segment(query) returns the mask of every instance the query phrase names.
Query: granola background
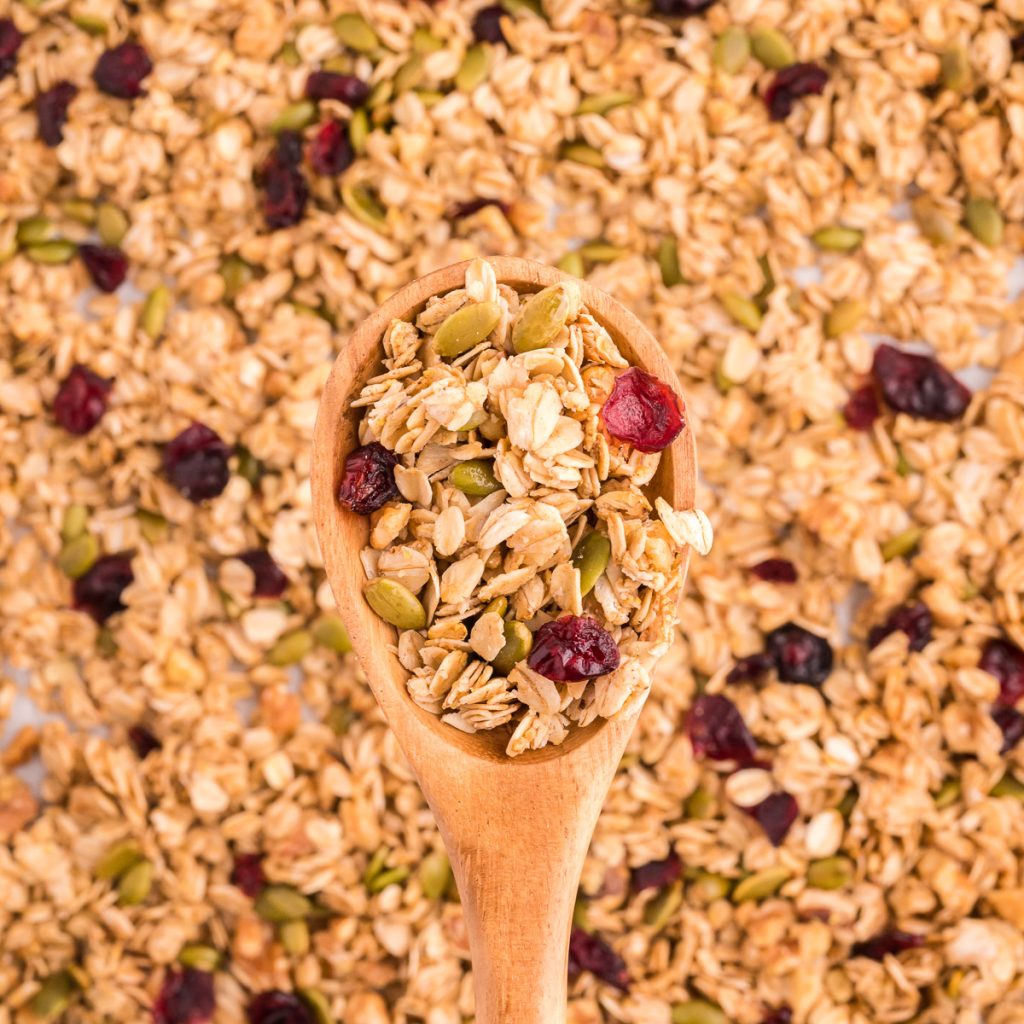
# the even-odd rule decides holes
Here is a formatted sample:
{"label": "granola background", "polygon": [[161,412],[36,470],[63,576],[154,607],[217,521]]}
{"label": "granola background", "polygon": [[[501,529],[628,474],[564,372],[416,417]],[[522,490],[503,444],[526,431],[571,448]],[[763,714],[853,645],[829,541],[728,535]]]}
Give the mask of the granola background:
{"label": "granola background", "polygon": [[[1024,746],[1005,755],[988,707],[999,686],[975,665],[983,642],[1001,634],[1024,644],[1021,461],[1024,450],[1024,335],[1020,293],[1007,300],[1007,274],[1021,247],[1024,192],[1024,4],[725,1],[686,21],[647,17],[647,5],[562,1],[502,23],[510,46],[493,46],[485,82],[432,103],[409,89],[393,100],[343,181],[374,186],[380,208],[342,204],[336,182],[310,175],[312,196],[301,224],[269,232],[254,176],[273,149],[271,122],[302,96],[308,74],[344,52],[330,18],[355,4],[170,2],[157,6],[49,0],[0,6],[25,34],[13,72],[0,81],[0,479],[0,648],[9,666],[28,672],[27,696],[47,719],[37,730],[4,733],[0,790],[0,1022],[22,1019],[42,980],[78,957],[89,982],[65,1016],[72,1023],[141,1020],[185,943],[205,942],[231,955],[216,977],[217,1022],[238,1022],[251,992],[315,986],[348,1024],[453,1024],[473,1016],[465,934],[457,903],[424,897],[418,866],[439,843],[431,818],[354,665],[317,645],[301,658],[302,679],[267,660],[275,644],[331,608],[310,519],[308,442],[329,359],[353,324],[411,276],[474,254],[513,253],[553,262],[589,241],[588,277],[640,314],[676,362],[698,424],[704,507],[715,522],[715,552],[694,564],[678,643],[666,659],[600,822],[583,878],[590,927],[614,944],[634,980],[625,994],[585,974],[572,986],[571,1024],[669,1024],[672,1005],[701,994],[743,1024],[786,1002],[796,1021],[1006,1024],[1024,1019],[1024,802],[987,795],[1008,768],[1024,777]],[[699,683],[718,690],[735,659],[761,650],[763,633],[792,618],[831,638],[838,661],[822,692],[770,682],[727,687],[801,815],[778,851],[726,797],[726,774],[695,758],[681,723]],[[838,412],[870,366],[873,335],[929,344],[950,369],[979,365],[993,374],[960,421],[946,425],[884,415],[867,434],[849,430]],[[14,252],[18,222],[43,213],[73,242],[92,237],[61,205],[77,199],[109,201],[126,214],[130,288],[99,296],[79,261],[47,266]],[[423,56],[421,89],[446,89],[463,62],[478,4],[361,4],[386,51],[377,63],[353,55],[352,69],[371,84],[391,79],[410,58],[414,26],[428,26],[444,45]],[[824,95],[799,99],[786,121],[770,122],[760,95],[774,76],[751,58],[733,75],[712,68],[713,40],[730,25],[779,27],[802,59],[829,69]],[[134,549],[134,580],[107,634],[70,606],[70,583],[56,566],[65,512],[79,503],[104,554]],[[702,905],[689,879],[683,904],[661,928],[643,921],[656,892],[629,894],[628,869],[666,856],[671,845],[687,865],[732,878],[781,865],[791,874],[773,898]],[[161,447],[195,418],[266,465],[256,489],[234,469],[223,495],[198,507],[161,475]],[[232,853],[260,851],[270,879],[295,885],[331,909],[305,954],[289,955],[229,877]],[[107,415],[86,438],[70,438],[48,412],[58,386],[76,361],[115,381]],[[89,75],[101,51],[133,36],[154,60],[143,96],[128,102],[99,93]],[[131,836],[155,867],[145,903],[126,907],[92,869],[113,844]],[[897,633],[867,655],[866,630],[918,590],[935,617],[934,642],[915,653]],[[79,86],[57,149],[38,142],[33,97],[64,78]],[[250,571],[231,555],[265,546],[290,580],[282,602],[251,599]],[[927,946],[878,963],[849,953],[888,925],[928,934]],[[1001,242],[988,248],[957,225],[968,196],[992,198],[1006,223]],[[806,886],[808,862],[835,849],[855,863],[851,884],[827,893]],[[763,258],[777,281],[755,332],[736,323],[718,296],[754,296],[764,285]],[[176,305],[156,338],[139,328],[144,296],[163,283]],[[907,214],[918,190],[936,203],[948,241],[934,246]],[[818,252],[810,234],[837,224],[864,230],[863,244],[848,253]],[[797,565],[797,586],[756,581],[745,567],[779,554]],[[664,288],[654,254],[662,235],[675,237],[684,284]],[[867,305],[856,328],[825,338],[824,316],[849,297]],[[382,846],[403,880],[370,893],[362,875]],[[575,114],[582,99],[617,90],[637,98],[604,114]],[[144,722],[164,745],[140,762],[125,735]],[[961,46],[970,72],[941,88],[942,55]],[[39,807],[16,779],[38,759],[44,770]],[[916,525],[918,547],[886,560],[882,547]],[[686,818],[683,805],[697,792],[710,795],[710,818]],[[958,779],[961,794],[941,810],[933,799],[945,780]],[[445,215],[480,196],[502,201],[463,218]],[[0,716],[10,715],[18,687],[0,675]],[[847,821],[833,813],[852,786],[860,795]],[[144,536],[138,508],[168,521]],[[220,273],[230,255],[254,271]],[[842,608],[854,603],[849,643]]]}

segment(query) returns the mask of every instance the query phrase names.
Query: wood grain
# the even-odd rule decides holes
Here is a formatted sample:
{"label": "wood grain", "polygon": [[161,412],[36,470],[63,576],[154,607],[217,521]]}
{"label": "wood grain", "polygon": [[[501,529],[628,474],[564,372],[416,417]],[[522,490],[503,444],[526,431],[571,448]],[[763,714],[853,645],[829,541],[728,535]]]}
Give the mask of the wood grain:
{"label": "wood grain", "polygon": [[[572,730],[564,744],[508,759],[504,753],[506,738],[484,733],[466,735],[415,705],[406,692],[405,671],[388,647],[395,643],[395,630],[375,616],[362,597],[364,575],[358,554],[368,541],[368,519],[343,510],[335,499],[345,455],[356,446],[357,411],[349,407],[365,381],[381,368],[383,333],[393,318],[412,319],[432,296],[463,286],[466,262],[430,273],[397,292],[355,330],[335,364],[324,391],[315,428],[312,467],[314,513],[328,579],[371,688],[414,771],[447,845],[462,899],[473,959],[478,1024],[558,1024],[565,1019],[567,952],[571,915],[583,861],[601,807],[637,716]],[[604,293],[581,281],[584,302],[630,361],[680,389],[675,373],[654,338],[630,312]],[[685,429],[665,453],[648,493],[662,495],[678,509],[693,508],[697,458],[689,415]],[[557,269],[515,257],[490,258],[498,280],[524,291],[534,291],[567,277]]]}

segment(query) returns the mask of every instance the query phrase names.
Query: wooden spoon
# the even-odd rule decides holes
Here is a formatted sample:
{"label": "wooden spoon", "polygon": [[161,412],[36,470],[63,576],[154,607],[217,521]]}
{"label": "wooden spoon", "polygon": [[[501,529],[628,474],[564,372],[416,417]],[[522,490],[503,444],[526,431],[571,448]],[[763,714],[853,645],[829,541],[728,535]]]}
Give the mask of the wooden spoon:
{"label": "wooden spoon", "polygon": [[[358,444],[353,401],[368,378],[381,370],[382,336],[392,319],[412,320],[430,297],[464,285],[465,262],[427,274],[397,292],[356,329],[335,363],[323,393],[315,429],[311,469],[315,519],[327,574],[355,653],[433,811],[448,850],[461,897],[472,953],[476,998],[476,1024],[558,1024],[566,1019],[567,953],[572,913],[583,862],[600,810],[638,714],[570,731],[565,743],[508,759],[504,752],[507,736],[462,733],[416,705],[406,691],[406,674],[393,652],[396,631],[373,613],[361,595],[365,577],[358,553],[368,544],[368,519],[341,508],[335,499],[345,456]],[[636,317],[602,291],[580,281],[584,303],[609,332],[627,359],[680,390],[676,374],[656,341]],[[664,455],[648,495],[662,495],[677,509],[693,508],[697,464],[690,422]],[[498,281],[522,291],[536,291],[568,277],[550,266],[518,258],[490,258]]]}

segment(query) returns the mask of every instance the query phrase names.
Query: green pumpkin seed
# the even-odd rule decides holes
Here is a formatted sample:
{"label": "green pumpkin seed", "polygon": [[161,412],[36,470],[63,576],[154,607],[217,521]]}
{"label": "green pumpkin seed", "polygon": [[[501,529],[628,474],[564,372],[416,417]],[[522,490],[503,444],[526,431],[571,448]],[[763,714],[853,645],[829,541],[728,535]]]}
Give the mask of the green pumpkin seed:
{"label": "green pumpkin seed", "polygon": [[911,204],[912,215],[921,233],[934,245],[943,245],[952,243],[956,239],[957,229],[953,220],[944,212],[942,208],[927,196],[918,196]]}
{"label": "green pumpkin seed", "polygon": [[763,313],[767,310],[769,297],[777,285],[769,262],[766,256],[758,257],[758,263],[762,272],[763,280],[762,287],[754,297],[754,301]]}
{"label": "green pumpkin seed", "polygon": [[286,634],[279,639],[267,653],[267,660],[269,664],[278,667],[284,667],[297,664],[313,649],[314,641],[312,634],[308,630],[299,629]]}
{"label": "green pumpkin seed", "polygon": [[634,102],[634,96],[628,92],[618,91],[613,91],[589,96],[581,102],[576,111],[578,115],[594,113],[604,116],[613,110]]}
{"label": "green pumpkin seed", "polygon": [[500,596],[491,600],[484,608],[484,613],[491,613],[496,614],[500,617],[504,617],[508,609],[508,599],[504,596]]}
{"label": "green pumpkin seed", "polygon": [[511,339],[514,352],[521,353],[547,347],[558,337],[567,322],[579,306],[579,289],[575,282],[562,282],[537,292],[521,307],[512,326]]}
{"label": "green pumpkin seed", "polygon": [[87,532],[65,543],[57,557],[57,567],[69,578],[76,579],[87,573],[97,560],[100,552],[98,539],[93,535]]}
{"label": "green pumpkin seed", "polygon": [[677,239],[673,236],[665,236],[659,241],[656,254],[656,258],[659,268],[663,285],[669,288],[686,282],[680,268]]}
{"label": "green pumpkin seed", "polygon": [[750,35],[750,47],[755,58],[767,68],[777,70],[790,66],[796,62],[796,52],[790,40],[778,30],[770,27],[758,27],[753,29]]}
{"label": "green pumpkin seed", "polygon": [[774,866],[752,874],[738,882],[732,892],[732,901],[737,904],[750,901],[759,901],[775,894],[791,876],[789,870],[781,866]]}
{"label": "green pumpkin seed", "polygon": [[452,872],[449,858],[444,850],[434,850],[424,858],[419,867],[418,876],[424,896],[430,900],[439,900],[444,894],[452,880]]}
{"label": "green pumpkin seed", "polygon": [[151,892],[154,870],[153,864],[147,860],[140,860],[129,868],[121,877],[118,886],[118,906],[138,906],[145,902]]}
{"label": "green pumpkin seed", "polygon": [[607,567],[611,552],[611,544],[609,538],[601,533],[594,531],[586,534],[579,540],[572,554],[572,563],[580,573],[580,587],[583,597],[590,592]]}
{"label": "green pumpkin seed", "polygon": [[297,993],[313,1015],[314,1024],[335,1024],[335,1019],[331,1012],[327,998],[318,990],[310,988],[298,988]]}
{"label": "green pumpkin seed", "polygon": [[386,211],[371,188],[364,184],[347,184],[342,187],[342,201],[347,211],[358,220],[372,229],[380,231],[386,227]]}
{"label": "green pumpkin seed", "polygon": [[411,43],[413,52],[423,54],[436,52],[444,48],[445,44],[443,40],[433,34],[428,30],[422,27],[418,27],[413,31]]}
{"label": "green pumpkin seed", "polygon": [[426,625],[426,613],[424,607],[412,592],[396,581],[384,578],[378,578],[367,584],[364,594],[368,603],[380,618],[399,629],[423,629]]}
{"label": "green pumpkin seed", "polygon": [[72,199],[64,202],[61,206],[62,212],[71,219],[85,226],[92,226],[96,220],[96,208],[90,201],[82,199]]}
{"label": "green pumpkin seed", "polygon": [[513,620],[505,623],[504,628],[505,644],[499,652],[491,662],[495,674],[499,676],[507,676],[514,666],[528,656],[533,644],[533,636],[526,624]]}
{"label": "green pumpkin seed", "polygon": [[566,254],[557,261],[556,266],[564,272],[578,278],[583,278],[585,275],[585,267],[583,259],[579,252],[575,251]]}
{"label": "green pumpkin seed", "polygon": [[309,951],[310,943],[310,935],[308,926],[305,920],[293,920],[281,924],[278,930],[278,937],[286,953],[293,956],[303,956]]}
{"label": "green pumpkin seed", "polygon": [[471,431],[480,427],[490,418],[490,414],[484,409],[476,409],[467,421],[457,428],[458,433]]}
{"label": "green pumpkin seed", "polygon": [[689,887],[688,894],[691,901],[699,905],[706,906],[715,901],[727,897],[732,886],[731,880],[722,875],[712,873],[699,869]]}
{"label": "green pumpkin seed", "polygon": [[396,72],[393,79],[393,85],[394,95],[399,95],[420,85],[425,75],[424,62],[422,55],[414,53]]}
{"label": "green pumpkin seed", "polygon": [[835,338],[855,328],[863,318],[867,310],[866,303],[862,300],[854,297],[838,301],[825,317],[824,330],[826,338]]}
{"label": "green pumpkin seed", "polygon": [[241,289],[253,280],[255,275],[253,268],[239,256],[234,253],[225,257],[220,266],[219,272],[224,282],[224,298],[228,301],[233,300]]}
{"label": "green pumpkin seed", "polygon": [[657,932],[662,930],[673,920],[682,904],[683,900],[683,890],[681,881],[677,881],[671,885],[665,888],[649,901],[644,908],[643,915],[643,922]]}
{"label": "green pumpkin seed", "polygon": [[902,478],[909,477],[914,470],[901,447],[896,446],[897,461],[895,468],[896,474]]}
{"label": "green pumpkin seed", "polygon": [[289,67],[297,67],[301,62],[301,56],[294,42],[290,41],[284,43],[277,55],[277,59]]}
{"label": "green pumpkin seed", "polygon": [[96,641],[96,651],[101,657],[109,659],[114,657],[117,653],[119,648],[111,630],[107,627],[103,627],[97,632]]}
{"label": "green pumpkin seed", "polygon": [[851,786],[843,796],[836,808],[845,820],[849,819],[859,799],[859,792],[855,786]]}
{"label": "green pumpkin seed", "polygon": [[436,90],[418,88],[413,91],[427,109],[429,109],[444,99],[444,93]]}
{"label": "green pumpkin seed", "polygon": [[72,242],[60,239],[59,239],[26,246],[25,253],[29,259],[39,264],[50,265],[64,264],[70,261],[77,253],[77,246]]}
{"label": "green pumpkin seed", "polygon": [[336,736],[344,736],[357,716],[348,702],[343,701],[332,705],[325,717],[325,724],[333,731]]}
{"label": "green pumpkin seed", "polygon": [[257,914],[266,921],[278,924],[310,918],[314,906],[308,897],[291,886],[283,884],[272,884],[265,887],[256,898],[254,908]]}
{"label": "green pumpkin seed", "polygon": [[300,100],[287,105],[270,123],[269,128],[272,133],[277,134],[284,130],[295,131],[300,131],[312,123],[317,118],[317,106],[312,100]]}
{"label": "green pumpkin seed", "polygon": [[170,290],[165,286],[159,285],[150,292],[143,303],[140,315],[140,325],[145,334],[152,339],[157,339],[163,334],[172,304],[172,296]]}
{"label": "green pumpkin seed", "polygon": [[369,861],[363,875],[363,879],[364,885],[368,887],[372,880],[376,878],[385,869],[390,853],[387,847],[383,846],[377,849]]}
{"label": "green pumpkin seed", "polygon": [[686,1002],[673,1005],[671,1020],[672,1024],[731,1024],[720,1007],[708,1001],[701,999],[693,999]]}
{"label": "green pumpkin seed", "polygon": [[114,845],[97,863],[94,869],[94,874],[97,879],[109,881],[118,878],[133,866],[143,860],[143,856],[138,844],[133,841],[126,841]]}
{"label": "green pumpkin seed", "polygon": [[365,109],[361,108],[353,112],[349,125],[349,139],[353,149],[357,154],[365,152],[366,143],[371,130],[369,116]]}
{"label": "green pumpkin seed", "polygon": [[490,55],[487,47],[483,44],[477,44],[468,50],[454,78],[454,84],[459,91],[468,93],[473,91],[488,78],[490,67]]}
{"label": "green pumpkin seed", "polygon": [[265,471],[263,463],[258,459],[244,446],[238,445],[236,451],[238,461],[237,468],[237,473],[254,487],[258,484]]}
{"label": "green pumpkin seed", "polygon": [[723,307],[734,321],[751,332],[755,332],[760,328],[763,318],[760,310],[754,301],[733,290],[728,290],[719,295],[719,300]]}
{"label": "green pumpkin seed", "polygon": [[574,905],[572,920],[574,926],[585,930],[589,930],[589,922],[588,903],[586,897],[578,892]]}
{"label": "green pumpkin seed", "polygon": [[961,796],[961,783],[959,779],[955,778],[946,778],[934,798],[935,805],[937,809],[941,810],[957,802]]}
{"label": "green pumpkin seed", "polygon": [[81,504],[73,504],[68,506],[64,514],[60,531],[61,538],[66,542],[73,540],[84,533],[88,524],[89,513],[87,507]]}
{"label": "green pumpkin seed", "polygon": [[380,47],[380,42],[375,32],[369,24],[361,15],[354,13],[345,13],[334,19],[333,26],[334,30],[342,44],[351,49],[361,53],[372,53]]}
{"label": "green pumpkin seed", "polygon": [[716,387],[722,394],[726,394],[735,386],[735,382],[726,375],[723,370],[721,364],[715,367],[714,380]]}
{"label": "green pumpkin seed", "polygon": [[125,214],[113,204],[104,202],[97,207],[96,229],[101,241],[106,245],[115,246],[119,245],[129,229],[129,223]]}
{"label": "green pumpkin seed", "polygon": [[884,561],[888,562],[898,557],[907,555],[915,550],[924,534],[924,528],[913,526],[893,536],[881,545],[881,551]]}
{"label": "green pumpkin seed", "polygon": [[105,35],[108,29],[108,22],[100,15],[82,12],[84,13],[75,13],[70,16],[70,19],[74,25],[89,34],[95,36],[101,36]]}
{"label": "green pumpkin seed", "polygon": [[544,17],[544,11],[540,0],[503,0],[501,5],[509,14],[522,11],[541,17]]}
{"label": "green pumpkin seed", "polygon": [[976,239],[989,247],[998,246],[1003,241],[1004,227],[1003,218],[997,206],[989,199],[981,197],[976,197],[968,200],[964,209],[964,220],[967,228]]}
{"label": "green pumpkin seed", "polygon": [[48,241],[56,236],[56,227],[50,219],[41,215],[36,215],[24,219],[19,222],[16,230],[15,237],[18,243],[23,246],[33,245]]}
{"label": "green pumpkin seed", "polygon": [[340,617],[330,614],[323,614],[312,625],[311,630],[314,640],[320,645],[339,654],[351,653],[352,647],[350,637],[344,624]]}
{"label": "green pumpkin seed", "polygon": [[349,54],[339,54],[326,59],[323,63],[323,69],[329,71],[337,73],[346,74],[354,73],[354,58]]}
{"label": "green pumpkin seed", "polygon": [[598,263],[613,262],[629,254],[627,250],[600,240],[582,244],[578,251],[587,261]]}
{"label": "green pumpkin seed", "polygon": [[703,787],[698,787],[686,800],[684,807],[686,817],[693,820],[708,820],[713,816],[714,806],[714,799],[710,791]]}
{"label": "green pumpkin seed", "polygon": [[751,44],[750,39],[746,32],[740,26],[731,26],[720,34],[714,45],[712,52],[712,60],[715,67],[728,74],[737,74],[743,67],[751,55]]}
{"label": "green pumpkin seed", "polygon": [[824,251],[843,252],[852,252],[859,248],[863,241],[863,232],[857,229],[838,225],[831,225],[819,229],[811,235],[811,239],[816,246]]}
{"label": "green pumpkin seed", "polygon": [[1024,800],[1024,783],[1020,782],[1015,776],[1008,772],[1003,775],[1003,776],[995,785],[990,792],[989,796],[998,797],[1010,796],[1020,800]]}
{"label": "green pumpkin seed", "polygon": [[460,463],[452,469],[449,479],[454,487],[466,494],[473,496],[486,496],[502,488],[501,484],[494,475],[492,461],[483,459],[474,459]]}
{"label": "green pumpkin seed", "polygon": [[603,155],[600,151],[584,142],[570,142],[562,145],[560,153],[562,158],[573,162],[578,163],[597,169],[604,169],[606,165]]}
{"label": "green pumpkin seed", "polygon": [[43,981],[39,990],[28,1004],[29,1009],[33,1016],[41,1021],[55,1021],[69,1008],[72,998],[82,989],[71,970],[63,970],[50,975]]}
{"label": "green pumpkin seed", "polygon": [[218,950],[210,946],[201,944],[186,944],[179,953],[178,960],[183,966],[209,973],[215,972],[221,964],[221,955]]}
{"label": "green pumpkin seed", "polygon": [[812,862],[807,869],[807,884],[814,888],[826,890],[835,890],[847,885],[852,881],[854,872],[853,864],[848,858],[841,856],[833,856]]}
{"label": "green pumpkin seed", "polygon": [[940,56],[940,82],[945,89],[961,92],[967,89],[971,81],[971,68],[968,52],[963,45],[958,44],[949,48]]}
{"label": "green pumpkin seed", "polygon": [[168,522],[161,514],[140,508],[136,513],[141,535],[151,544],[157,544],[166,539],[168,531]]}
{"label": "green pumpkin seed", "polygon": [[401,866],[384,871],[376,875],[367,885],[369,892],[375,894],[381,892],[385,889],[394,884],[401,884],[409,877],[410,871],[409,867]]}
{"label": "green pumpkin seed", "polygon": [[434,337],[434,349],[441,358],[454,358],[468,351],[485,340],[497,326],[502,316],[502,307],[495,301],[469,303],[461,307],[447,317],[439,327]]}

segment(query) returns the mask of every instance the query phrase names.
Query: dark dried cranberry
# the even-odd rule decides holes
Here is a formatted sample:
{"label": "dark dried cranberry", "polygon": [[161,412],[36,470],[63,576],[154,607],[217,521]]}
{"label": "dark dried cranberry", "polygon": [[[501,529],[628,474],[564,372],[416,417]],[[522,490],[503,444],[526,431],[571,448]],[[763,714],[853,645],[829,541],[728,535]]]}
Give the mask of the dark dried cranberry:
{"label": "dark dried cranberry", "polygon": [[667,17],[686,17],[701,13],[712,6],[717,0],[654,0],[654,12]]}
{"label": "dark dried cranberry", "polygon": [[182,970],[169,970],[153,1007],[153,1019],[156,1024],[205,1024],[212,1019],[216,1009],[213,974],[189,968]]}
{"label": "dark dried cranberry", "polygon": [[81,436],[92,430],[105,413],[112,382],[101,377],[80,364],[75,364],[62,383],[54,399],[53,410],[55,419],[62,428],[73,435]]}
{"label": "dark dried cranberry", "polygon": [[235,854],[230,880],[235,885],[251,898],[256,898],[263,890],[266,885],[266,879],[262,865],[262,857],[257,854]]}
{"label": "dark dried cranberry", "polygon": [[798,815],[798,806],[794,797],[788,793],[780,792],[771,795],[757,805],[742,809],[760,824],[766,836],[773,846],[780,846]]}
{"label": "dark dried cranberry", "polygon": [[791,112],[796,101],[804,96],[821,94],[828,80],[828,74],[824,69],[813,63],[796,63],[782,69],[778,72],[764,94],[764,100],[772,120],[778,121],[785,120]]}
{"label": "dark dried cranberry", "polygon": [[502,17],[508,17],[504,7],[499,4],[495,4],[482,8],[476,15],[472,24],[472,29],[474,37],[478,42],[507,43],[501,24]]}
{"label": "dark dried cranberry", "polygon": [[71,82],[61,81],[45,91],[38,94],[35,103],[38,125],[39,138],[49,147],[57,147],[63,139],[63,127],[66,121],[69,106],[79,89]]}
{"label": "dark dried cranberry", "polygon": [[203,424],[194,422],[166,445],[163,454],[163,467],[168,479],[182,495],[192,501],[197,502],[220,495],[226,486],[229,478],[228,460],[232,451],[218,434]]}
{"label": "dark dried cranberry", "polygon": [[23,36],[10,18],[0,19],[0,80],[11,73],[15,68],[17,54],[23,40]]}
{"label": "dark dried cranberry", "polygon": [[366,102],[370,92],[370,86],[355,75],[345,74],[321,70],[311,73],[307,79],[305,90],[306,97],[315,101],[328,100],[337,100],[353,108],[359,107]]}
{"label": "dark dried cranberry", "polygon": [[770,582],[783,583],[794,583],[798,579],[796,568],[789,560],[778,558],[771,558],[763,561],[751,567],[750,572],[759,579]]}
{"label": "dark dried cranberry", "polygon": [[100,557],[86,573],[73,582],[73,608],[88,614],[98,623],[103,623],[112,615],[126,608],[121,599],[122,591],[134,581],[130,558],[126,553]]}
{"label": "dark dried cranberry", "polygon": [[619,651],[614,639],[595,619],[584,616],[567,615],[543,624],[534,635],[534,643],[527,660],[530,668],[552,680],[560,682],[579,681],[608,673],[617,668],[620,660]]}
{"label": "dark dried cranberry", "polygon": [[894,955],[908,950],[922,947],[925,943],[925,937],[897,930],[891,930],[880,934],[868,940],[854,945],[851,951],[851,956],[861,956],[880,961],[887,955]]}
{"label": "dark dried cranberry", "polygon": [[774,662],[771,656],[764,651],[738,660],[726,678],[726,682],[733,683],[755,680],[774,667]]}
{"label": "dark dried cranberry", "polygon": [[701,694],[695,699],[687,717],[687,728],[695,756],[709,758],[716,761],[733,760],[742,765],[752,763],[756,754],[756,744],[739,711],[730,699],[720,694]]}
{"label": "dark dried cranberry", "polygon": [[379,443],[374,442],[356,449],[346,457],[343,474],[338,493],[339,504],[358,514],[367,515],[400,496],[394,477],[394,468],[398,461],[398,457]]}
{"label": "dark dried cranberry", "polygon": [[119,98],[132,99],[142,94],[142,82],[152,71],[152,63],[144,48],[136,43],[126,42],[105,51],[99,58],[93,72],[93,77],[99,89],[103,92]]}
{"label": "dark dried cranberry", "polygon": [[979,667],[994,676],[1000,682],[1000,692],[997,702],[1006,705],[1014,705],[1024,694],[1024,650],[1004,639],[999,638],[988,641],[979,660]]}
{"label": "dark dried cranberry", "polygon": [[682,864],[678,855],[673,850],[666,859],[653,861],[633,869],[631,873],[631,885],[634,892],[638,892],[648,889],[655,888],[659,889],[671,885],[680,877],[682,870]]}
{"label": "dark dried cranberry", "polygon": [[791,1024],[792,1020],[792,1011],[789,1006],[783,1005],[774,1010],[768,1012],[766,1016],[762,1018],[761,1024]]}
{"label": "dark dried cranberry", "polygon": [[507,204],[498,199],[478,197],[471,200],[451,204],[445,212],[445,218],[450,221],[457,221],[470,216],[489,206],[497,206],[504,213],[508,212]]}
{"label": "dark dried cranberry", "polygon": [[297,166],[302,162],[303,148],[303,141],[300,133],[292,130],[282,130],[277,136],[274,153],[284,165],[291,166]]}
{"label": "dark dried cranberry", "polygon": [[349,139],[346,127],[342,122],[335,120],[323,122],[309,146],[309,156],[310,164],[316,173],[327,176],[337,176],[351,165],[355,155]]}
{"label": "dark dried cranberry", "polygon": [[246,1011],[249,1024],[316,1024],[316,1019],[307,1004],[294,994],[273,990],[256,995],[249,1003]]}
{"label": "dark dried cranberry", "polygon": [[574,977],[583,971],[589,971],[601,980],[619,990],[625,992],[629,991],[630,979],[624,960],[600,937],[575,925],[571,931],[569,947],[569,975]]}
{"label": "dark dried cranberry", "polygon": [[885,402],[892,408],[916,418],[942,422],[951,422],[961,417],[971,400],[971,391],[934,359],[923,355],[904,352],[888,344],[882,344],[875,350],[872,371],[873,378],[880,389]]}
{"label": "dark dried cranberry", "polygon": [[1024,715],[1013,707],[1003,706],[998,706],[991,711],[993,718],[1000,728],[1003,734],[1004,741],[1000,753],[1005,754],[1016,746],[1024,736]]}
{"label": "dark dried cranberry", "polygon": [[676,393],[671,387],[639,368],[633,368],[617,377],[611,393],[600,410],[600,417],[608,433],[615,439],[632,445],[641,452],[651,453],[663,450],[670,445],[683,429],[684,421],[679,399]]}
{"label": "dark dried cranberry", "polygon": [[788,623],[770,632],[766,638],[766,651],[771,657],[777,670],[780,681],[818,685],[824,682],[832,670],[833,660],[833,651],[827,640],[793,623]]}
{"label": "dark dried cranberry", "polygon": [[291,226],[301,221],[309,196],[308,184],[299,166],[302,156],[301,138],[295,133],[281,131],[275,150],[264,164],[260,172],[260,179],[264,193],[264,217],[269,228],[276,229]]}
{"label": "dark dried cranberry", "polygon": [[288,584],[288,579],[267,551],[260,549],[254,549],[236,556],[253,571],[255,578],[253,596],[275,598],[281,596]]}
{"label": "dark dried cranberry", "polygon": [[147,728],[141,725],[136,725],[129,728],[127,733],[129,742],[137,757],[141,760],[146,758],[150,753],[162,749],[162,744]]}
{"label": "dark dried cranberry", "polygon": [[858,431],[868,431],[880,414],[880,410],[875,390],[871,384],[867,384],[852,392],[842,411],[845,419],[849,426]]}
{"label": "dark dried cranberry", "polygon": [[882,624],[872,627],[868,635],[868,646],[872,649],[893,632],[903,631],[909,639],[908,650],[921,651],[932,640],[932,616],[930,610],[921,601],[901,606],[891,611]]}
{"label": "dark dried cranberry", "polygon": [[115,246],[105,246],[90,244],[79,245],[79,254],[94,284],[104,292],[111,293],[116,290],[125,279],[128,268],[128,261],[123,251]]}

